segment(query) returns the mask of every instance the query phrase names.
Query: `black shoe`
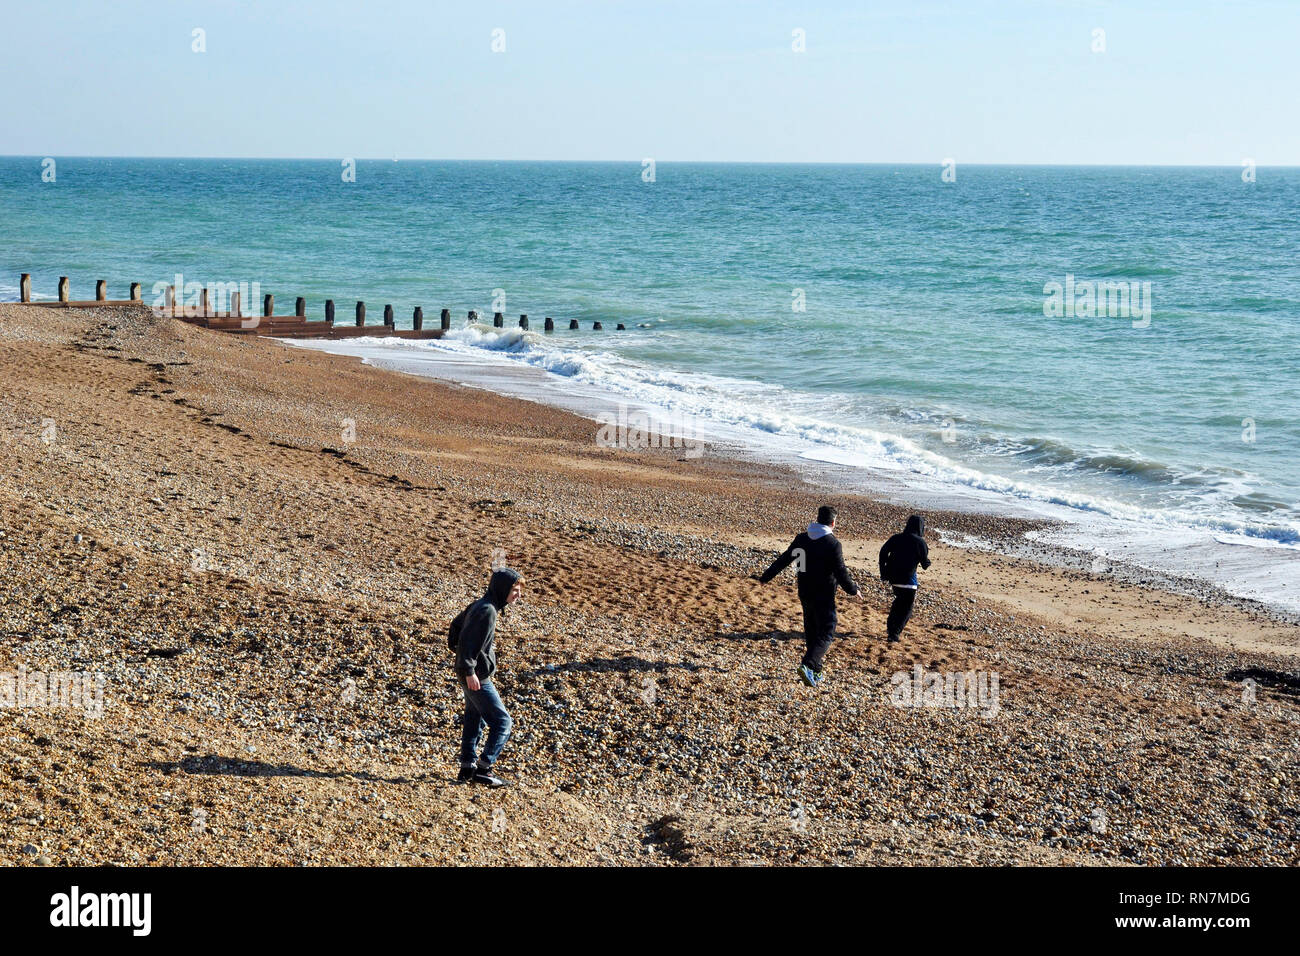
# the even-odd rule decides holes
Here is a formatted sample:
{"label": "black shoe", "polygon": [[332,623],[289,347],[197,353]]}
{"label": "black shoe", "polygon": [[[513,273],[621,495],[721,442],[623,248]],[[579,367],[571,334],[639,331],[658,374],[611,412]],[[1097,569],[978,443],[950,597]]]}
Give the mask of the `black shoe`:
{"label": "black shoe", "polygon": [[900,635],[889,635],[887,641],[889,643],[898,643],[902,640]]}
{"label": "black shoe", "polygon": [[507,782],[492,773],[490,768],[479,768],[474,770],[472,777],[473,782],[494,788],[498,788],[507,786]]}
{"label": "black shoe", "polygon": [[475,773],[475,766],[470,766],[468,767],[461,767],[458,775],[456,781],[457,784],[463,784],[471,781]]}

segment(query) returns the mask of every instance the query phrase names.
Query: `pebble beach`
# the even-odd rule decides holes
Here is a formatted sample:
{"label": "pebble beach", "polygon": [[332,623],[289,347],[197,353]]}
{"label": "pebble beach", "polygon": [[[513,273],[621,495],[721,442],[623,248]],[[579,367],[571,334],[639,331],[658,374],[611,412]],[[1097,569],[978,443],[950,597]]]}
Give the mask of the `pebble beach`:
{"label": "pebble beach", "polygon": [[[873,499],[810,486],[792,472],[718,455],[601,447],[594,422],[537,404],[369,367],[355,360],[187,326],[141,307],[61,310],[0,303],[0,557],[4,594],[0,674],[102,674],[102,707],[0,707],[0,865],[1174,865],[1296,865],[1300,827],[1300,627],[1282,614],[1210,590],[1036,559],[1020,538],[1030,523],[976,514],[927,513],[933,560],[901,644],[884,643],[888,590],[876,579],[876,551],[907,513]],[[497,685],[516,725],[498,768],[512,785],[503,791],[454,785],[460,701],[444,636],[449,619],[481,592],[493,561],[502,558],[525,576],[525,599],[501,618]],[[867,600],[842,604],[824,685],[808,689],[794,675],[803,644],[792,575],[760,587],[754,579],[825,502],[838,507],[846,560]],[[934,675],[974,675],[995,696],[968,707],[908,694]],[[993,541],[993,552],[948,547],[940,539]]]}

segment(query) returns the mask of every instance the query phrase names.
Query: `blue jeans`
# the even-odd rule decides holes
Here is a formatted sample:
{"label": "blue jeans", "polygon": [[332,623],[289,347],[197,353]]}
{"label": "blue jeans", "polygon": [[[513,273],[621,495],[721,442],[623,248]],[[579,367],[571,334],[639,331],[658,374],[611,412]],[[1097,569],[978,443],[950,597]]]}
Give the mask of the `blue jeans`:
{"label": "blue jeans", "polygon": [[465,701],[460,758],[461,767],[468,767],[476,764],[476,753],[481,732],[485,724],[490,731],[481,757],[477,759],[478,767],[489,768],[494,764],[506,743],[512,730],[513,722],[505,708],[498,693],[490,680],[481,680],[481,690],[471,691],[461,680]]}

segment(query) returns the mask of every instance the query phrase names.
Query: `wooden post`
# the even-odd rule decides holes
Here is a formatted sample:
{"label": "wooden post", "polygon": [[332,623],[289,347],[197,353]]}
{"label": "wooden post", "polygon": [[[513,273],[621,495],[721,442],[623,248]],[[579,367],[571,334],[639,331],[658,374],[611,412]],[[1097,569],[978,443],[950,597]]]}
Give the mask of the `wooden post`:
{"label": "wooden post", "polygon": [[550,317],[546,317],[544,320],[544,331],[549,332],[554,332],[554,320]]}
{"label": "wooden post", "polygon": [[176,308],[175,293],[175,286],[170,284],[167,288],[165,304],[165,310],[167,314],[174,317]]}
{"label": "wooden post", "polygon": [[69,282],[68,277],[64,276],[59,278],[58,283],[58,301],[65,303],[69,301]]}
{"label": "wooden post", "polygon": [[228,317],[242,318],[242,308],[241,295],[239,291],[233,291],[230,296],[230,300],[228,304]]}
{"label": "wooden post", "polygon": [[388,327],[392,328],[395,327],[395,319],[393,306],[390,304],[386,304],[384,308],[384,317],[383,324]]}
{"label": "wooden post", "polygon": [[27,303],[31,301],[31,276],[27,273],[22,273],[20,279],[20,302]]}
{"label": "wooden post", "polygon": [[201,315],[206,318],[209,314],[209,294],[208,290],[205,286],[201,291]]}
{"label": "wooden post", "polygon": [[295,301],[295,316],[301,318],[305,319],[306,315],[305,301],[305,297],[297,297]]}
{"label": "wooden post", "polygon": [[494,312],[494,319],[493,321],[494,327],[503,327],[503,314],[500,312]]}
{"label": "wooden post", "polygon": [[422,330],[423,320],[423,312],[422,307],[414,307],[413,318],[413,330],[418,331]]}
{"label": "wooden post", "polygon": [[470,310],[468,313],[468,321],[471,323],[477,323],[479,318],[476,310]]}
{"label": "wooden post", "polygon": [[327,299],[325,305],[325,321],[332,325],[335,320],[335,305],[333,299]]}
{"label": "wooden post", "polygon": [[364,301],[358,300],[356,304],[355,321],[355,325],[359,327],[364,326],[366,313],[365,305]]}
{"label": "wooden post", "polygon": [[129,296],[132,301],[142,301],[141,286],[139,282],[132,282],[130,285],[130,289]]}
{"label": "wooden post", "polygon": [[577,330],[579,327],[579,323],[577,319],[570,320],[569,328],[572,330]]}
{"label": "wooden post", "polygon": [[106,280],[101,279],[96,281],[95,290],[95,295],[96,301],[107,301],[106,286]]}
{"label": "wooden post", "polygon": [[273,316],[274,312],[274,298],[273,294],[265,294],[263,300],[263,316],[269,318]]}
{"label": "wooden post", "polygon": [[443,308],[440,314],[440,328],[443,330],[449,330],[451,325],[451,314],[449,309]]}
{"label": "wooden post", "polygon": [[522,329],[528,329],[529,327],[528,316],[525,314],[521,314],[519,320],[519,327]]}
{"label": "wooden post", "polygon": [[601,321],[594,321],[593,324],[593,330],[602,330],[603,328]]}

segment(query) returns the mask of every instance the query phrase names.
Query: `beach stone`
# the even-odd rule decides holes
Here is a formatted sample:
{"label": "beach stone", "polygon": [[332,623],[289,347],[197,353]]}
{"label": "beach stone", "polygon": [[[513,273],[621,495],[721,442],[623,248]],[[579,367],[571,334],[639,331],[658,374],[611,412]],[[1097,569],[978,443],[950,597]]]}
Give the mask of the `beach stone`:
{"label": "beach stone", "polygon": [[[1200,596],[1131,592],[1101,575],[1073,581],[1066,570],[963,551],[974,570],[954,571],[948,544],[933,542],[934,568],[900,647],[877,640],[889,596],[866,587],[864,605],[845,605],[824,691],[808,694],[792,675],[801,643],[797,594],[789,574],[754,594],[754,579],[817,503],[817,491],[739,459],[711,469],[636,451],[591,470],[589,425],[499,397],[485,416],[482,397],[258,340],[226,338],[179,323],[48,314],[29,321],[1,302],[5,360],[52,378],[49,414],[128,441],[69,439],[61,454],[12,442],[1,497],[13,516],[35,507],[43,520],[10,519],[0,531],[10,571],[5,612],[16,666],[104,671],[116,713],[110,722],[32,711],[5,715],[11,787],[0,794],[0,823],[59,843],[10,856],[81,863],[399,865],[422,860],[471,864],[687,862],[645,827],[671,814],[696,863],[839,864],[860,840],[853,863],[1076,864],[1136,860],[1157,865],[1287,865],[1294,857],[1290,700],[1244,708],[1224,677],[1237,668],[1292,672],[1285,658],[1158,630],[1162,616],[1193,613],[1245,640],[1265,626]],[[501,764],[513,787],[501,797],[452,789],[461,698],[445,654],[445,624],[481,591],[491,548],[499,543],[536,583],[500,623],[501,692],[517,723]],[[932,671],[998,671],[1007,705],[995,719],[890,704],[889,677],[919,664]],[[879,540],[905,517],[895,506],[844,492],[846,558],[858,581],[869,581]],[[189,405],[168,416],[141,414],[136,386],[159,363]],[[1022,529],[981,515],[935,515],[935,526],[1015,539]],[[1069,620],[1083,584],[1099,602],[1130,602],[1120,619]],[[1031,580],[1051,589],[1058,616],[1024,608],[1018,588]],[[509,839],[464,839],[500,805],[510,814]],[[1123,822],[1129,846],[1089,829],[1097,806]],[[991,578],[1014,575],[1019,584],[999,597],[1021,623],[983,599]],[[75,524],[97,528],[97,547],[65,552]],[[346,416],[366,423],[342,454],[337,423]],[[9,400],[16,415],[46,415],[16,389]],[[582,581],[634,581],[633,595],[583,585]],[[183,654],[139,666],[150,649],[183,648]],[[76,394],[80,374],[94,375],[95,402]],[[192,573],[193,548],[209,556],[213,574]],[[813,833],[790,834],[792,805]],[[232,757],[261,750],[268,767]],[[67,343],[113,344],[85,355]]]}

